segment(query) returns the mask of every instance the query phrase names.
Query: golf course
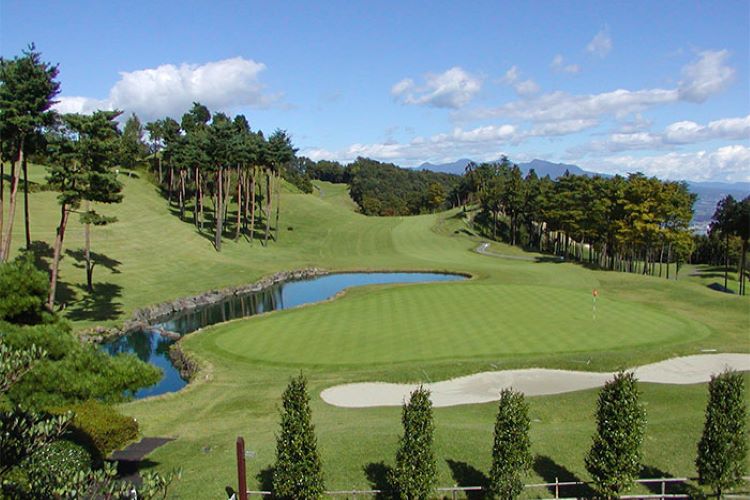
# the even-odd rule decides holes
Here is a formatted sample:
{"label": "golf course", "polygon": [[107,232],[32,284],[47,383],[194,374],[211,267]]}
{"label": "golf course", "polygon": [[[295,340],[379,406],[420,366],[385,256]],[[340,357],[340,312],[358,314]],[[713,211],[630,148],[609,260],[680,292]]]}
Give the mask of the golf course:
{"label": "golf course", "polygon": [[[341,408],[323,402],[320,391],[342,384],[364,382],[431,383],[488,371],[533,368],[610,372],[700,353],[750,353],[750,303],[747,297],[715,291],[700,270],[685,264],[676,279],[598,270],[492,241],[486,254],[475,251],[482,242],[461,208],[419,216],[377,217],[358,214],[345,185],[316,181],[312,195],[283,183],[278,238],[267,246],[225,238],[220,254],[212,246],[212,236],[181,220],[143,171],[120,171],[124,202],[96,208],[118,221],[92,230],[91,249],[95,256],[94,293],[85,291],[86,275],[77,253],[83,245],[83,228],[76,221],[67,232],[57,297],[76,330],[120,325],[140,308],[212,290],[252,283],[275,273],[315,267],[332,272],[369,271],[426,271],[464,274],[471,278],[454,282],[378,285],[352,288],[328,301],[214,325],[186,336],[178,343],[200,368],[190,384],[178,392],[120,404],[118,410],[137,419],[142,436],[174,438],[148,456],[146,467],[161,471],[182,467],[182,478],[169,490],[173,498],[224,498],[226,486],[236,487],[235,439],[242,435],[252,456],[247,461],[250,490],[268,490],[278,428],[281,395],[290,378],[301,373],[308,379],[313,419],[328,489],[368,489],[382,487],[387,467],[393,463],[401,427],[399,407]],[[589,480],[583,461],[595,428],[596,388],[563,394],[529,397],[533,466],[526,483]],[[644,477],[695,477],[696,446],[703,428],[707,383],[680,385],[640,383],[647,421],[643,450]],[[435,408],[435,444],[439,486],[479,484],[490,465],[496,402]],[[48,259],[59,211],[55,192],[33,189],[30,195],[31,233],[35,248]],[[42,185],[45,173],[42,166],[30,166],[31,184]],[[23,224],[16,224],[13,242],[23,242]],[[542,489],[526,491],[528,497],[549,495]]]}

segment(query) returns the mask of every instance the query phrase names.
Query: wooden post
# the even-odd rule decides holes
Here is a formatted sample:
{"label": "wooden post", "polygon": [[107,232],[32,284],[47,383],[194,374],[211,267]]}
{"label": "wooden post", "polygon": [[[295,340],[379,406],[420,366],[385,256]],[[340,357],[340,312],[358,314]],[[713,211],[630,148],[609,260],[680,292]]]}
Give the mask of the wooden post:
{"label": "wooden post", "polygon": [[666,487],[666,481],[663,479],[662,478],[661,485],[661,491],[662,499],[666,498],[665,497]]}
{"label": "wooden post", "polygon": [[237,468],[238,480],[238,500],[248,500],[246,477],[245,454],[245,445],[243,437],[238,437],[236,441]]}
{"label": "wooden post", "polygon": [[556,476],[555,478],[555,498],[558,499],[559,497],[559,480]]}

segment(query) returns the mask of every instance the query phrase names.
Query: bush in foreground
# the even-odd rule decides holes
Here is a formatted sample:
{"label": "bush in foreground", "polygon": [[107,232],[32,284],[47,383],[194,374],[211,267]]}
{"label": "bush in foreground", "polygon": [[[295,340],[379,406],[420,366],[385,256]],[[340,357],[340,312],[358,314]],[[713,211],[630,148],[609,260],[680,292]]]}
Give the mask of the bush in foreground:
{"label": "bush in foreground", "polygon": [[592,446],[585,460],[586,468],[591,475],[597,492],[603,497],[608,498],[616,497],[633,483],[641,468],[641,448],[646,420],[645,412],[642,406],[634,372],[620,372],[602,388],[599,395],[596,415],[597,429]]}
{"label": "bush in foreground", "polygon": [[743,375],[732,371],[726,371],[720,375],[712,377],[709,386],[709,396],[703,433],[698,445],[698,453],[696,461],[700,484],[709,485],[719,498],[723,491],[740,484],[746,468],[747,450],[747,412],[745,400]]}
{"label": "bush in foreground", "polygon": [[490,480],[489,489],[490,497],[508,499],[516,498],[524,489],[523,475],[530,469],[532,458],[530,451],[530,440],[529,436],[530,424],[528,413],[528,405],[525,401],[523,394],[509,389],[504,389],[501,393],[495,427],[492,464],[489,476]]}
{"label": "bush in foreground", "polygon": [[291,380],[282,397],[281,428],[277,437],[276,456],[273,472],[273,493],[275,498],[302,499],[312,499],[321,497],[325,488],[322,472],[322,465],[318,450],[312,422],[305,377],[300,375]]}
{"label": "bush in foreground", "polygon": [[390,482],[396,497],[406,499],[425,499],[430,497],[434,492],[436,477],[436,462],[433,449],[433,443],[434,425],[429,391],[420,386],[411,395],[409,402],[402,407],[402,420],[404,431],[396,456],[396,463],[391,472]]}

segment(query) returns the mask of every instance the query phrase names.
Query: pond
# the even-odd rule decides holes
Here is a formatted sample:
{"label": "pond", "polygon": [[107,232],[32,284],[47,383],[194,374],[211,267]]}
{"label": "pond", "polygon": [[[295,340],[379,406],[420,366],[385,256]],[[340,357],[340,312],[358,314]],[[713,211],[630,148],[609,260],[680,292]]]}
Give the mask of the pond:
{"label": "pond", "polygon": [[159,333],[163,331],[175,332],[181,336],[210,325],[266,312],[285,309],[325,300],[350,287],[380,284],[415,283],[465,280],[465,276],[453,274],[433,273],[390,273],[381,272],[377,273],[349,273],[331,274],[304,280],[282,282],[260,291],[228,297],[216,303],[175,313],[153,325],[146,331],[133,332],[101,346],[109,354],[133,353],[141,359],[162,369],[164,376],[156,385],[139,390],[135,395],[136,399],[178,391],[187,384],[169,359],[169,346],[176,341]]}

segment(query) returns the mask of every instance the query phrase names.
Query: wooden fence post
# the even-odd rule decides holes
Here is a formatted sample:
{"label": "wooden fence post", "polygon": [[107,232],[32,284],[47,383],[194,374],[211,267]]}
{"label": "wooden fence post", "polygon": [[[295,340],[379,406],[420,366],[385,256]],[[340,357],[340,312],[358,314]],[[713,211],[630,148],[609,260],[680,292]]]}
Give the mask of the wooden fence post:
{"label": "wooden fence post", "polygon": [[245,445],[243,437],[238,437],[236,441],[237,468],[238,480],[238,500],[248,500],[246,477],[245,454]]}
{"label": "wooden fence post", "polygon": [[559,480],[556,476],[555,478],[555,499],[558,499],[559,497]]}

